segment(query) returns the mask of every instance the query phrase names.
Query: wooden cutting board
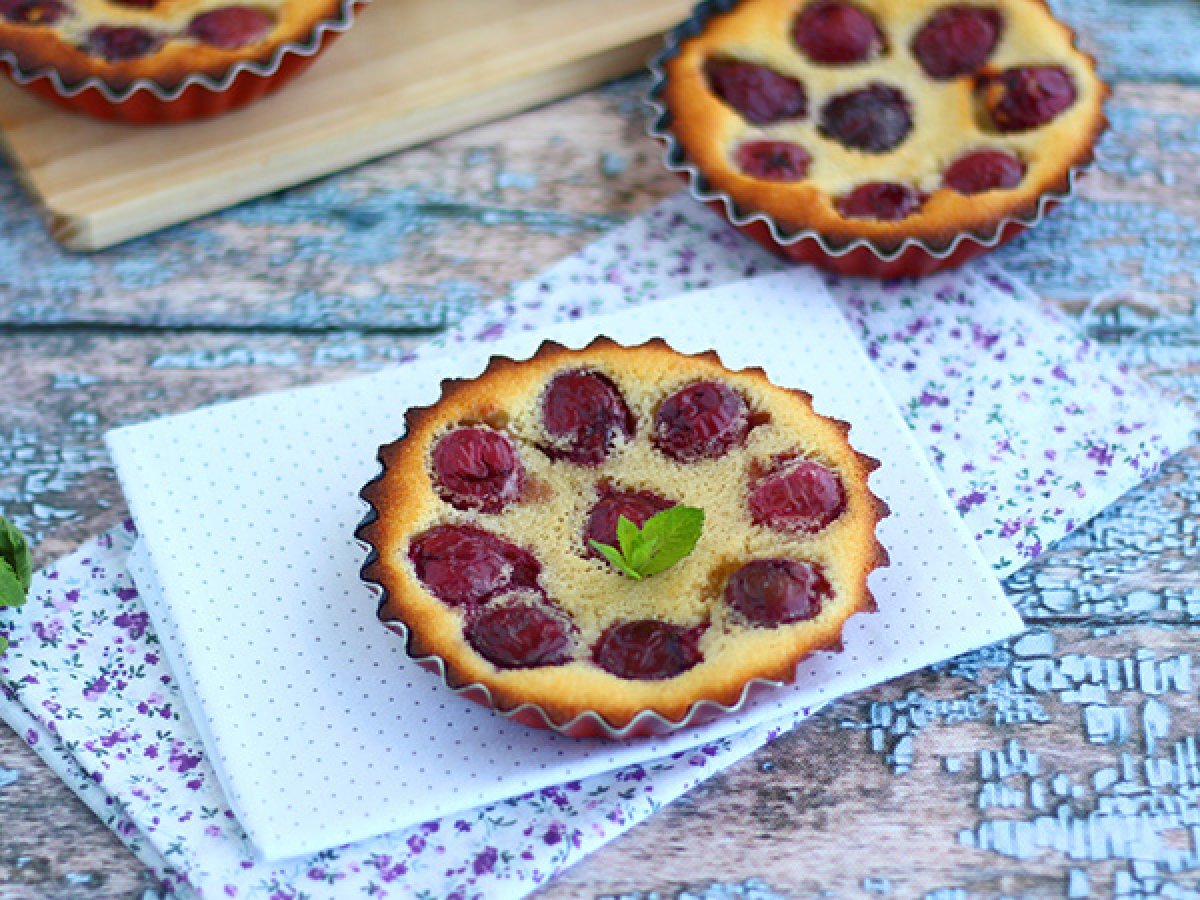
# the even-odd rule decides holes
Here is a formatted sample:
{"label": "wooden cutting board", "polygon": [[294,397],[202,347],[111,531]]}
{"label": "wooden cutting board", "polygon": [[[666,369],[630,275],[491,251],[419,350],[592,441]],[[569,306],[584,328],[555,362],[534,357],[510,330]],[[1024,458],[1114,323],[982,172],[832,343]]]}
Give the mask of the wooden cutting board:
{"label": "wooden cutting board", "polygon": [[229,115],[201,123],[153,127],[105,124],[55,109],[6,82],[0,84],[0,141],[45,213],[52,235],[68,248],[96,250],[476,124],[499,118],[638,69],[660,44],[659,35],[687,14],[693,0],[374,0],[354,27],[305,74],[270,99]]}

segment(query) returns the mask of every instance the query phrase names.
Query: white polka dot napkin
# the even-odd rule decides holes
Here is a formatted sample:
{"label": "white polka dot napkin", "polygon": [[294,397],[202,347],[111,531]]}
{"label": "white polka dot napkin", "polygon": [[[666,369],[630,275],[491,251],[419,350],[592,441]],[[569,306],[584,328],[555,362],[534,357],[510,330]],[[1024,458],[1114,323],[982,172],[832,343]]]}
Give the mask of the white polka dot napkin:
{"label": "white polka dot napkin", "polygon": [[[254,398],[112,432],[108,443],[144,545],[132,562],[139,589],[232,808],[256,846],[267,859],[290,857],[388,832],[511,796],[649,760],[826,703],[830,699],[1014,634],[1021,624],[880,380],[878,372],[818,277],[795,271],[690,294],[605,317],[570,321],[424,356],[396,370],[332,385]],[[629,344],[660,335],[686,353],[715,347],[731,367],[762,365],[775,382],[811,391],[818,410],[852,422],[851,442],[884,462],[870,483],[895,513],[879,527],[893,565],[871,576],[881,612],[850,621],[844,654],[822,654],[801,664],[796,684],[757,701],[740,714],[669,738],[615,743],[574,740],[513,724],[455,695],[404,657],[399,640],[376,623],[374,598],[357,576],[364,554],[352,533],[365,512],[357,491],[377,472],[376,449],[402,434],[405,409],[435,401],[442,378],[478,375],[492,352],[527,358],[545,336],[578,347],[600,333]]]}

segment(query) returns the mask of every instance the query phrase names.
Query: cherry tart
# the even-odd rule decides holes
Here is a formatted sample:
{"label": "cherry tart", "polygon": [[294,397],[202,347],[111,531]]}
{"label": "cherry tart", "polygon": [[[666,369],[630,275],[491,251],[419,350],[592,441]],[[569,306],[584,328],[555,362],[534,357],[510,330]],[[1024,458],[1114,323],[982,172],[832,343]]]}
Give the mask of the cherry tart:
{"label": "cherry tart", "polygon": [[13,78],[48,99],[95,116],[145,122],[186,120],[232,109],[273,90],[303,69],[334,36],[349,27],[356,0],[121,0],[0,0],[0,59],[7,61]]}
{"label": "cherry tart", "polygon": [[[1039,220],[1049,202],[1069,194],[1073,172],[1091,162],[1095,143],[1106,124],[1101,106],[1108,90],[1096,74],[1092,59],[1075,47],[1073,33],[1037,0],[727,0],[703,5],[662,56],[653,98],[661,113],[654,132],[668,143],[668,165],[691,178],[694,190],[760,239],[789,256],[853,274],[922,274],[918,258],[925,256],[925,271],[964,261]],[[908,251],[916,265],[897,272],[880,265]],[[863,267],[861,250],[871,250],[877,265]]]}
{"label": "cherry tart", "polygon": [[[408,412],[406,436],[380,449],[382,473],[361,492],[372,511],[357,534],[372,549],[362,577],[381,588],[380,619],[406,637],[409,655],[443,674],[450,686],[523,722],[572,734],[617,737],[665,731],[736,708],[753,685],[792,681],[798,661],[817,650],[840,650],[843,624],[852,614],[875,609],[866,576],[888,559],[874,532],[887,510],[866,483],[877,462],[850,447],[847,423],[815,414],[808,394],[771,385],[761,370],[729,371],[712,352],[686,357],[659,340],[631,348],[601,337],[579,352],[548,342],[524,363],[497,357],[476,380],[446,382],[436,405]],[[679,505],[704,510],[704,526],[692,552],[664,570],[636,581],[596,551],[593,541],[616,548],[619,520],[641,527],[655,515]]]}

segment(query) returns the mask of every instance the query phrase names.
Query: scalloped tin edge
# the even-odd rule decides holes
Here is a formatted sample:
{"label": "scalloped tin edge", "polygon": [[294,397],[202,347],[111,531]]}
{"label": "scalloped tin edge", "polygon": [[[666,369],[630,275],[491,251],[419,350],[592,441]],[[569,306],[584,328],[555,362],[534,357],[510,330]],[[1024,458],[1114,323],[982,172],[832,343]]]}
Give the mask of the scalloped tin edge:
{"label": "scalloped tin edge", "polygon": [[[424,669],[437,675],[450,690],[461,697],[486,706],[497,714],[528,727],[539,727],[571,738],[592,737],[619,740],[645,736],[662,736],[744,710],[756,691],[785,687],[796,679],[780,680],[756,677],[745,681],[736,701],[728,705],[711,699],[702,699],[692,704],[680,719],[673,720],[652,709],[640,710],[623,727],[614,726],[596,711],[587,710],[562,723],[556,723],[543,708],[533,703],[523,703],[513,708],[504,708],[496,703],[489,688],[481,682],[454,683],[444,659],[436,654],[420,654],[415,650],[412,630],[403,620],[383,618],[382,612],[388,601],[387,586],[365,574],[380,557],[377,548],[363,536],[364,531],[380,518],[380,511],[369,497],[372,488],[385,478],[386,467],[380,455],[378,473],[362,487],[358,495],[367,510],[354,532],[355,540],[367,554],[360,568],[360,578],[377,597],[377,616],[382,624],[402,638],[405,655]],[[519,363],[535,357],[548,345],[574,349],[548,339],[541,342],[533,355],[521,361],[499,354],[491,355],[480,374],[473,379],[450,378],[442,380],[437,405],[448,383],[481,378],[497,363]],[[579,350],[586,350],[599,341],[610,341],[624,347],[635,347],[656,342],[667,343],[661,338],[653,338],[640,345],[624,345],[604,335],[598,335]],[[872,492],[876,505],[876,525],[892,513],[886,504]],[[877,612],[877,603],[868,587],[865,592],[866,607],[848,615]],[[817,648],[796,661],[796,670],[813,652],[840,652],[843,648],[840,632],[837,646]],[[889,553],[875,537],[878,559],[875,569],[890,565]],[[712,349],[691,354],[676,352],[687,357],[713,356],[720,365],[725,366],[716,351]],[[823,416],[845,426],[848,441],[850,425],[831,416]],[[873,457],[866,456],[851,445],[851,449],[861,458],[878,463]],[[755,366],[729,372],[763,371]]]}
{"label": "scalloped tin edge", "polygon": [[[965,241],[989,250],[1003,243],[1008,227],[1033,228],[1040,224],[1052,208],[1074,196],[1079,178],[1094,164],[1095,142],[1084,161],[1067,169],[1065,189],[1048,191],[1038,196],[1035,210],[1029,215],[1000,219],[993,234],[984,235],[968,232],[960,233],[944,248],[935,248],[918,238],[908,237],[893,251],[885,251],[866,238],[858,238],[843,246],[831,245],[823,234],[812,228],[786,235],[774,219],[762,212],[739,213],[732,197],[723,191],[704,189],[704,174],[688,161],[685,153],[669,126],[670,112],[660,98],[666,83],[665,63],[676,54],[682,41],[699,33],[713,15],[733,8],[740,0],[703,0],[694,7],[690,17],[669,31],[664,38],[664,47],[651,60],[648,67],[653,80],[644,100],[654,113],[646,132],[664,145],[663,162],[668,170],[685,177],[689,194],[700,203],[719,203],[726,219],[739,228],[759,223],[767,227],[772,241],[784,248],[810,240],[815,242],[822,253],[833,258],[840,258],[860,249],[868,250],[879,262],[892,263],[910,250],[917,250],[937,260],[946,260],[955,254]],[[1095,138],[1097,142],[1110,125],[1103,114]],[[1072,29],[1072,44],[1078,51],[1076,32]],[[1090,54],[1084,53],[1094,64],[1096,59]]]}
{"label": "scalloped tin edge", "polygon": [[236,62],[220,79],[214,79],[205,74],[191,74],[170,90],[149,79],[136,79],[125,89],[116,91],[102,79],[94,76],[72,85],[65,84],[57,70],[49,67],[30,71],[23,68],[13,51],[0,49],[0,62],[7,65],[11,79],[21,86],[43,79],[48,82],[56,93],[65,98],[73,98],[88,90],[96,90],[108,104],[122,104],[141,91],[148,92],[161,102],[175,102],[190,88],[197,86],[215,93],[225,92],[240,75],[247,74],[259,77],[273,77],[287,56],[314,57],[320,52],[329,33],[344,33],[353,25],[358,7],[368,5],[373,0],[341,0],[337,17],[318,21],[304,41],[283,43],[277,46],[268,60],[248,60]]}

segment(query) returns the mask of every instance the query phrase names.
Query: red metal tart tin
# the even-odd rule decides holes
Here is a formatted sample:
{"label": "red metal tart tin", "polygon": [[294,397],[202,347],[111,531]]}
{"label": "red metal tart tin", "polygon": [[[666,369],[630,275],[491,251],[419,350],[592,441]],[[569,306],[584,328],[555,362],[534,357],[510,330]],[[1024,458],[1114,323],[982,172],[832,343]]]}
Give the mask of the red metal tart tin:
{"label": "red metal tart tin", "polygon": [[664,164],[684,180],[691,195],[727,219],[735,228],[779,256],[794,262],[806,263],[838,274],[884,279],[922,276],[959,266],[1000,246],[1041,222],[1049,211],[1074,194],[1076,182],[1093,161],[1093,155],[1068,171],[1064,189],[1042,194],[1031,214],[1001,220],[990,234],[961,233],[947,247],[935,247],[912,237],[892,252],[884,251],[865,238],[838,246],[814,229],[786,232],[776,221],[761,211],[739,209],[729,194],[712,189],[703,173],[690,162],[671,128],[671,115],[662,98],[666,80],[665,63],[676,55],[682,42],[700,33],[712,16],[730,10],[739,0],[705,0],[694,8],[692,16],[666,34],[664,48],[650,61],[652,83],[646,99],[652,111],[649,134],[664,145]]}
{"label": "red metal tart tin", "polygon": [[25,70],[12,52],[0,50],[0,69],[10,80],[41,98],[71,111],[99,119],[134,124],[176,124],[208,118],[241,108],[273,93],[306,70],[327,47],[352,26],[356,11],[369,0],[342,0],[336,16],[318,22],[304,41],[280,44],[268,60],[238,63],[219,79],[193,74],[171,89],[144,78],[118,92],[97,77],[77,84],[65,84],[56,70]]}
{"label": "red metal tart tin", "polygon": [[[750,678],[743,683],[736,699],[727,704],[711,699],[701,699],[691,703],[679,718],[671,718],[653,709],[641,709],[625,725],[615,725],[596,710],[586,710],[567,721],[559,721],[544,708],[530,701],[509,707],[496,698],[486,684],[462,679],[454,673],[444,658],[423,648],[406,622],[390,609],[388,587],[380,581],[376,526],[381,517],[382,488],[387,472],[387,444],[378,452],[379,472],[358,493],[367,511],[355,531],[355,538],[366,554],[361,570],[361,579],[378,599],[377,615],[382,625],[400,637],[407,657],[435,676],[455,693],[488,708],[497,714],[526,726],[550,731],[574,738],[599,738],[612,740],[667,735],[740,712],[790,684],[795,676],[778,679],[762,677]],[[492,356],[481,377],[495,366],[525,361],[503,356]],[[875,505],[875,525],[890,513],[885,504],[872,494]],[[872,568],[889,565],[887,554],[876,538],[878,555]],[[858,608],[860,613],[875,611],[875,602],[868,589],[865,595],[870,604]],[[816,649],[840,652],[843,644],[840,635],[835,642]],[[538,354],[549,348],[567,349],[548,340],[541,345]],[[414,415],[423,412],[426,408],[410,409],[407,419],[411,431]],[[459,382],[451,379],[442,382],[442,398],[447,388]],[[720,362],[713,350],[697,356],[710,356]],[[612,340],[600,336],[588,348],[599,342]],[[665,343],[659,338],[647,343]]]}

